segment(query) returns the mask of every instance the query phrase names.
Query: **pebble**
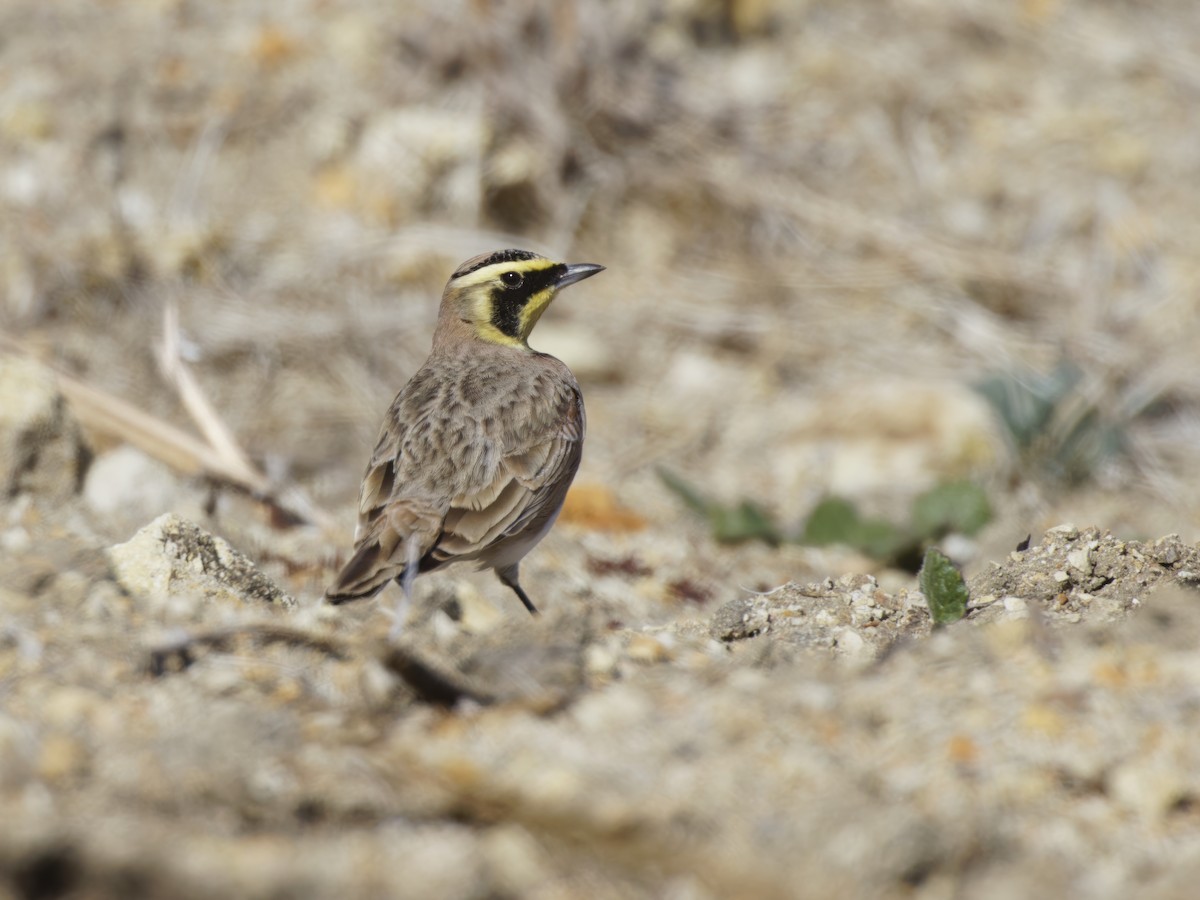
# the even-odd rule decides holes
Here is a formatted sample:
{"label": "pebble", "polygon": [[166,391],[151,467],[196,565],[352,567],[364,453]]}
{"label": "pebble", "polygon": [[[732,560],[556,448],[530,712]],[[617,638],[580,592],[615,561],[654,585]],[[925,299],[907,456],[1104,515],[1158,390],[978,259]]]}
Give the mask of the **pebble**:
{"label": "pebble", "polygon": [[866,647],[866,641],[855,631],[848,628],[843,628],[837,633],[836,640],[836,647],[846,653],[852,655],[857,655],[863,652]]}
{"label": "pebble", "polygon": [[0,353],[0,493],[7,497],[26,492],[46,501],[62,501],[74,495],[87,468],[89,453],[78,424],[71,414],[51,372],[38,363],[10,353]]}
{"label": "pebble", "polygon": [[660,663],[669,661],[675,656],[668,641],[656,636],[641,634],[636,634],[630,640],[626,651],[629,658],[637,662],[650,663]]}
{"label": "pebble", "polygon": [[1067,553],[1067,559],[1068,565],[1086,574],[1090,574],[1093,569],[1093,564],[1090,557],[1090,550],[1087,548],[1080,548]]}
{"label": "pebble", "polygon": [[585,668],[588,675],[593,678],[608,679],[615,675],[618,665],[618,655],[605,643],[598,642],[589,645],[585,650],[584,655]]}
{"label": "pebble", "polygon": [[1067,540],[1073,540],[1079,536],[1079,529],[1075,524],[1065,523],[1053,527],[1047,530],[1046,534]]}
{"label": "pebble", "polygon": [[1140,760],[1135,760],[1118,767],[1108,780],[1109,788],[1116,802],[1147,820],[1153,821],[1160,819],[1182,798],[1187,796],[1187,786],[1182,774],[1178,769]]}
{"label": "pebble", "polygon": [[1021,613],[1026,612],[1028,608],[1027,601],[1023,598],[1012,596],[1003,597],[1003,606],[1006,611],[1012,613]]}
{"label": "pebble", "polygon": [[97,515],[108,517],[116,516],[134,521],[145,521],[175,508],[180,489],[179,481],[171,469],[134,447],[122,445],[97,457],[90,468],[84,486],[83,495],[85,503]]}
{"label": "pebble", "polygon": [[161,604],[172,599],[183,600],[187,609],[204,600],[237,603],[267,602],[288,608],[295,607],[295,601],[267,579],[251,562],[222,539],[173,514],[165,514],[143,528],[128,541],[110,548],[107,553],[113,573],[119,583],[132,594]]}

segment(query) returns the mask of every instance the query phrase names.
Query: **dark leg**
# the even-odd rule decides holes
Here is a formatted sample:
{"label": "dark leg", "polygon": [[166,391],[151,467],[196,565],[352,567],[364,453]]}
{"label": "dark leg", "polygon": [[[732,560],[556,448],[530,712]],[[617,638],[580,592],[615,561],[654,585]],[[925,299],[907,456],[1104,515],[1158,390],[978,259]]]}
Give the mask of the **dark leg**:
{"label": "dark leg", "polygon": [[515,565],[503,571],[495,570],[500,581],[514,591],[525,607],[532,615],[537,615],[538,611],[528,596],[519,584],[518,573],[518,566]]}

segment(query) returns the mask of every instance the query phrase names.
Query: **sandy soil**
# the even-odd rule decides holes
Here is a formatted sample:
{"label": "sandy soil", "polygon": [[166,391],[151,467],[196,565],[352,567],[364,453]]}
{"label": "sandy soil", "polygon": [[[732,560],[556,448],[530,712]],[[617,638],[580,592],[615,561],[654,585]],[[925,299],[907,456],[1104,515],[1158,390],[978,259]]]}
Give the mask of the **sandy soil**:
{"label": "sandy soil", "polygon": [[[271,4],[11,0],[0,16],[0,897],[214,896],[858,897],[1189,896],[1200,861],[1196,721],[1200,499],[1198,323],[1200,6],[1178,2],[643,2],[381,4],[300,0]],[[524,566],[523,581],[546,615],[533,621],[490,576],[454,571],[425,578],[405,638],[388,644],[390,599],[332,610],[317,598],[350,543],[357,485],[383,409],[426,353],[441,285],[461,259],[507,245],[609,267],[549,310],[531,342],[570,363],[585,389],[590,429],[584,464],[561,523]],[[844,547],[720,543],[659,479],[662,466],[727,504],[754,498],[791,534],[829,493],[903,524],[915,495],[951,478],[983,484],[996,514],[982,533],[943,542],[971,578],[967,621],[934,631],[913,576]],[[990,378],[1029,408],[1057,371],[1073,376],[1024,444],[976,388]],[[243,453],[213,450],[216,421]]]}

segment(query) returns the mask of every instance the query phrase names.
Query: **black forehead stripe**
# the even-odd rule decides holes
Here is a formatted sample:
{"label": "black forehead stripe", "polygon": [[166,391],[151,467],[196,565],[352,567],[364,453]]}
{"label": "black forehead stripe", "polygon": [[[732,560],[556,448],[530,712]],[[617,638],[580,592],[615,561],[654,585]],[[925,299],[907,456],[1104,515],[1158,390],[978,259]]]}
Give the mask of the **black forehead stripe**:
{"label": "black forehead stripe", "polygon": [[517,249],[507,249],[488,254],[475,257],[465,262],[453,274],[452,278],[459,278],[490,265],[507,262],[527,261],[538,257],[538,255],[529,251]]}

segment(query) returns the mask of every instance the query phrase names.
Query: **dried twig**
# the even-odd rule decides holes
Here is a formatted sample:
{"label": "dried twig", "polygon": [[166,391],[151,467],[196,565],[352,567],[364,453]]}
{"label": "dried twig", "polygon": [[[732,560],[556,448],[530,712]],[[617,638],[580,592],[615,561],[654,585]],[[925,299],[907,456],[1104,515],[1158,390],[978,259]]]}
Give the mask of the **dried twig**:
{"label": "dried twig", "polygon": [[[336,529],[333,518],[315,506],[295,488],[279,488],[250,462],[230,436],[230,447],[213,446],[213,435],[225,430],[192,380],[192,385],[199,398],[183,399],[194,417],[199,409],[207,408],[214,419],[199,425],[210,441],[204,441],[140,409],[120,398],[86,383],[38,360],[57,380],[59,387],[79,421],[86,429],[124,441],[185,475],[204,476],[245,491],[290,519],[316,524],[330,532]],[[19,355],[36,360],[36,355],[20,340],[0,332],[0,351]]]}
{"label": "dried twig", "polygon": [[331,636],[271,623],[254,623],[193,632],[185,632],[176,638],[153,645],[147,650],[146,669],[151,675],[160,676],[172,670],[181,671],[189,667],[194,661],[194,650],[203,647],[225,650],[235,638],[248,637],[265,644],[278,643],[314,650],[341,661],[353,655],[350,643]]}
{"label": "dried twig", "polygon": [[206,439],[209,446],[224,470],[236,474],[238,480],[247,484],[260,484],[265,490],[266,478],[254,466],[208,400],[194,376],[182,359],[177,306],[173,298],[165,301],[163,316],[163,338],[156,355],[161,372],[175,390],[188,413]]}

